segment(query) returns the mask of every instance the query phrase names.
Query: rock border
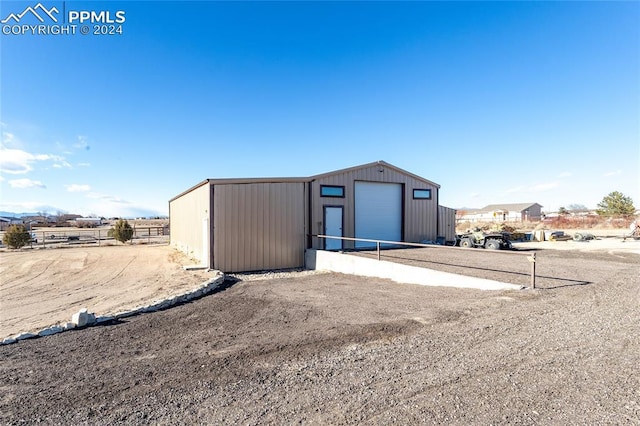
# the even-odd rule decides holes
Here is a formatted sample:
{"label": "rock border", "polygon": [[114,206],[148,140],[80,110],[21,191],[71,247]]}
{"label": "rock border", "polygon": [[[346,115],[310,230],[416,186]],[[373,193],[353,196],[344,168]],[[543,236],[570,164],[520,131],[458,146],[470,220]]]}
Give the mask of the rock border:
{"label": "rock border", "polygon": [[22,340],[52,335],[78,328],[82,328],[102,324],[110,321],[117,320],[145,313],[160,311],[201,297],[211,292],[219,287],[225,280],[225,274],[216,270],[216,276],[203,283],[198,287],[186,293],[158,301],[155,301],[148,305],[139,306],[130,310],[119,312],[113,315],[96,316],[85,308],[73,315],[71,321],[64,324],[58,324],[43,329],[35,333],[29,332],[22,332],[11,337],[4,338],[0,343],[0,346],[17,343]]}

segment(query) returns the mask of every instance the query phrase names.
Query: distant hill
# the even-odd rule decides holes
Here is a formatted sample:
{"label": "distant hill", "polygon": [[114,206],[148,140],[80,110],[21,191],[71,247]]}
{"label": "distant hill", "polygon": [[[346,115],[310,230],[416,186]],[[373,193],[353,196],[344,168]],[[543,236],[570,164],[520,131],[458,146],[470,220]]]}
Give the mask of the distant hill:
{"label": "distant hill", "polygon": [[26,213],[17,213],[4,211],[0,211],[0,216],[3,217],[17,217],[19,218],[27,216],[37,216],[40,214],[36,212]]}

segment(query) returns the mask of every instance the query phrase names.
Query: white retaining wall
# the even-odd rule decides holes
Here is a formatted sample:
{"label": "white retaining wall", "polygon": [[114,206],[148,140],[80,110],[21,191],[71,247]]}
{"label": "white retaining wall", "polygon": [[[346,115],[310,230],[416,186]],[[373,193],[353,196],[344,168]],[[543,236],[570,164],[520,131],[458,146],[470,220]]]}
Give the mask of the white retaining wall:
{"label": "white retaining wall", "polygon": [[308,269],[326,270],[341,273],[390,279],[400,283],[414,284],[432,286],[440,286],[464,288],[471,288],[485,290],[519,290],[524,287],[519,285],[443,272],[420,267],[400,264],[382,260],[372,259],[344,253],[311,249],[307,249],[305,253],[305,264]]}

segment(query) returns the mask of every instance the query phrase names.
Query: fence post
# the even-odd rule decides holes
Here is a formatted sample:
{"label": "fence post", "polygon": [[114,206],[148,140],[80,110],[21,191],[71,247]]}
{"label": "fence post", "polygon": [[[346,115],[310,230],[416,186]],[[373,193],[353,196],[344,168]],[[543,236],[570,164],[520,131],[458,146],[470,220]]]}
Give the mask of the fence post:
{"label": "fence post", "polygon": [[536,275],[535,277],[536,271],[536,252],[532,253],[531,257],[528,258],[531,263],[531,288],[535,290],[535,283]]}
{"label": "fence post", "polygon": [[377,250],[377,256],[379,262],[381,260],[380,247],[380,242],[378,241],[376,242]]}

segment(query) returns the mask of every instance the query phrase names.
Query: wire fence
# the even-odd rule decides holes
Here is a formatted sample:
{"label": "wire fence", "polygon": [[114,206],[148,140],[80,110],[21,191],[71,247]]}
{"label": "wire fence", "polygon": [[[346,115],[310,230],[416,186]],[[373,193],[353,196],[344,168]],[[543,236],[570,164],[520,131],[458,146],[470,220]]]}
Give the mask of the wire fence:
{"label": "wire fence", "polygon": [[[54,228],[44,230],[34,230],[30,231],[32,239],[29,245],[32,247],[54,247],[74,245],[112,245],[117,241],[109,235],[109,229],[102,228],[96,229],[70,229],[58,230]],[[163,226],[149,226],[147,227],[133,227],[133,237],[126,244],[160,244],[169,242],[169,231],[167,227]],[[4,235],[4,232],[0,232],[0,241]]]}

